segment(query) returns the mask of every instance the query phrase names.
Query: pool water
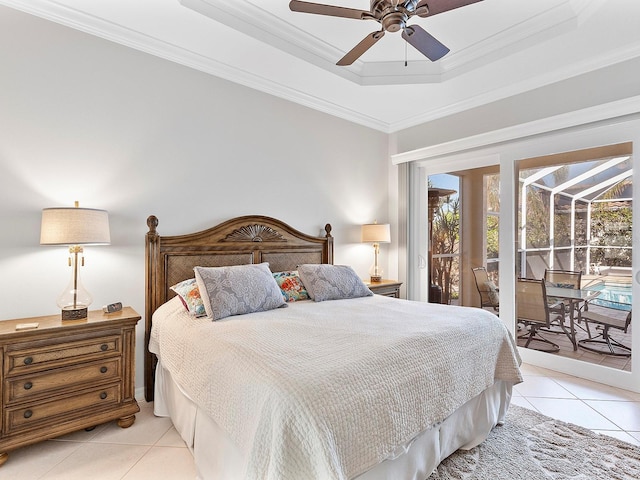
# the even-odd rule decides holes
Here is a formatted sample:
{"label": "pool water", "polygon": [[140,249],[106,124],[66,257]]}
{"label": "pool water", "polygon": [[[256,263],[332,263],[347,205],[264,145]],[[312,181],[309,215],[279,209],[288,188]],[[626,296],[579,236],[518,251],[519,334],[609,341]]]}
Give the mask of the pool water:
{"label": "pool water", "polygon": [[623,310],[627,311],[631,310],[632,298],[632,286],[624,284],[608,284],[604,282],[601,282],[584,288],[588,290],[601,291],[600,295],[590,302],[592,304],[619,310]]}

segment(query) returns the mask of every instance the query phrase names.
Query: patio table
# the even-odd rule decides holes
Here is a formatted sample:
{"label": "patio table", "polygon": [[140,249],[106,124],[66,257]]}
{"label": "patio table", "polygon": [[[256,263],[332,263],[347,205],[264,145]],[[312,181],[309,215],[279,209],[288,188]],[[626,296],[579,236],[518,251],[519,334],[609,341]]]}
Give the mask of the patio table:
{"label": "patio table", "polygon": [[579,308],[581,303],[584,303],[589,301],[601,294],[598,290],[581,289],[554,287],[548,286],[546,289],[547,296],[559,298],[564,301],[568,301],[570,305],[569,312],[569,328],[570,326],[568,337],[572,343],[574,351],[576,351],[578,347],[575,328],[575,315],[574,313],[577,307]]}

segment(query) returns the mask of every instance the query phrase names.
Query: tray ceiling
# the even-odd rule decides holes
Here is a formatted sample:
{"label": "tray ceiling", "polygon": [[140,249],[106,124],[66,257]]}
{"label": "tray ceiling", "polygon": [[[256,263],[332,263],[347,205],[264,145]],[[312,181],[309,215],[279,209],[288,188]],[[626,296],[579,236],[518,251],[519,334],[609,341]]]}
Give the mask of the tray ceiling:
{"label": "tray ceiling", "polygon": [[[290,12],[287,0],[40,0],[0,0],[3,4],[319,110],[352,121],[387,132],[395,131],[640,56],[640,31],[633,20],[640,17],[640,2],[627,0],[486,0],[428,18],[413,17],[409,23],[418,24],[451,49],[450,53],[437,62],[431,62],[401,39],[400,33],[388,33],[350,67],[337,67],[335,62],[368,34],[380,28],[376,22]],[[369,0],[314,0],[318,2],[369,10]]]}

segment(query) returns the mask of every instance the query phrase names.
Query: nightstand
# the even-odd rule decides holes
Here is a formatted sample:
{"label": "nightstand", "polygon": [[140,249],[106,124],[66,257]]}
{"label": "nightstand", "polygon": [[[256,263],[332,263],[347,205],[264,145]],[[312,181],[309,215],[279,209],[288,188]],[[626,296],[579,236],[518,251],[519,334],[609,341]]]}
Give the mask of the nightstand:
{"label": "nightstand", "polygon": [[[8,459],[8,452],[17,448],[114,420],[125,429],[135,422],[135,414],[140,410],[135,398],[135,328],[140,316],[129,306],[118,312],[106,314],[100,310],[90,312],[87,319],[62,321],[60,314],[56,315],[0,321],[0,466]],[[16,325],[35,322],[39,324],[36,329],[16,330]]]}
{"label": "nightstand", "polygon": [[403,283],[393,280],[384,280],[384,279],[380,282],[365,282],[368,288],[375,294],[387,296],[396,298],[400,298],[400,288]]}

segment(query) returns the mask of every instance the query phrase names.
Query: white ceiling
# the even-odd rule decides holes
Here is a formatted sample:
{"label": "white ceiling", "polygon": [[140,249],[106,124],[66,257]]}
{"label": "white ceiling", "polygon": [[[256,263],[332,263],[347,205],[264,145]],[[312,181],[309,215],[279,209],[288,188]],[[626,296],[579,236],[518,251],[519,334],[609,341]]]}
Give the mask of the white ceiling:
{"label": "white ceiling", "polygon": [[[376,22],[290,12],[287,0],[0,0],[3,4],[197,69],[385,132],[395,131],[640,56],[640,0],[487,0],[427,18],[412,17],[409,24],[417,23],[451,49],[450,53],[437,62],[431,62],[402,40],[399,33],[388,33],[351,67],[338,67],[334,63],[368,34],[380,28]],[[316,2],[369,10],[369,0],[316,0]]]}

